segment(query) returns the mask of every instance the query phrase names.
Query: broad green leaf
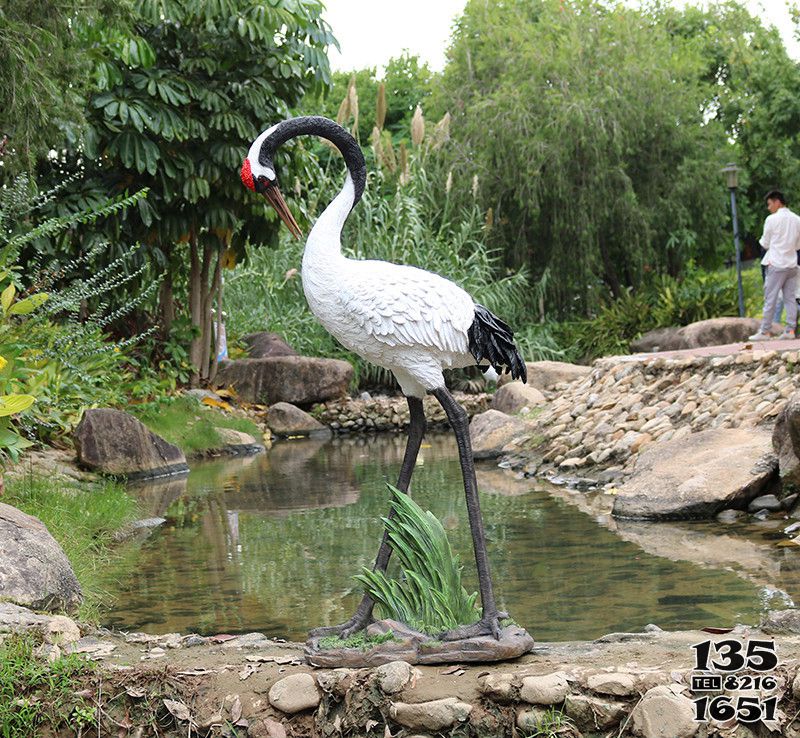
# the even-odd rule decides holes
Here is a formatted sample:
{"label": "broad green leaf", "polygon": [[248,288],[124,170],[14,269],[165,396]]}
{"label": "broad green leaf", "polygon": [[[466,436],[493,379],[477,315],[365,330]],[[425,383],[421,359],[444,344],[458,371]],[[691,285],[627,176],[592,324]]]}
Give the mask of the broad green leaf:
{"label": "broad green leaf", "polygon": [[35,402],[35,398],[31,395],[19,394],[12,394],[8,395],[0,395],[0,417],[7,416],[19,413],[27,409]]}
{"label": "broad green leaf", "polygon": [[9,314],[22,315],[26,315],[32,312],[45,303],[49,297],[49,293],[37,293],[13,304],[9,310]]}
{"label": "broad green leaf", "polygon": [[16,293],[15,285],[11,284],[5,288],[0,296],[0,305],[4,313],[7,313],[12,303]]}

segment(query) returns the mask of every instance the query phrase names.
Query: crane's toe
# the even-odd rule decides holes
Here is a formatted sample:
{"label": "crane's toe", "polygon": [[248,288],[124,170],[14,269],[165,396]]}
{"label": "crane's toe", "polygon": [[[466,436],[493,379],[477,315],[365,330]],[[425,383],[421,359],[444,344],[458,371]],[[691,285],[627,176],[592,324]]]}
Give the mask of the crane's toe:
{"label": "crane's toe", "polygon": [[333,626],[326,626],[313,629],[309,633],[309,638],[312,639],[332,636],[336,636],[343,640],[363,630],[374,621],[371,614],[363,614],[358,612],[346,622]]}
{"label": "crane's toe", "polygon": [[480,620],[472,624],[460,626],[454,629],[446,631],[436,637],[442,641],[454,641],[485,636],[491,636],[496,640],[500,640],[502,628],[502,621],[508,618],[507,613],[501,612],[496,612],[487,616],[483,616]]}

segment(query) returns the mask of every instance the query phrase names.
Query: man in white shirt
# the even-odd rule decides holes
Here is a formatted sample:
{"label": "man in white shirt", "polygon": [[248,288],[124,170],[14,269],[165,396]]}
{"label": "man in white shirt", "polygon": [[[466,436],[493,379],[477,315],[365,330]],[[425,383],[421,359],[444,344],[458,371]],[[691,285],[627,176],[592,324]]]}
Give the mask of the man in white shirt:
{"label": "man in white shirt", "polygon": [[781,294],[786,310],[786,324],[780,339],[794,339],[797,320],[797,304],[795,300],[797,273],[797,252],[800,248],[800,217],[786,207],[784,194],[777,190],[767,193],[766,200],[770,215],[766,218],[761,243],[766,252],[761,263],[768,268],[764,285],[764,309],[762,323],[757,333],[748,338],[755,341],[771,338],[772,317]]}

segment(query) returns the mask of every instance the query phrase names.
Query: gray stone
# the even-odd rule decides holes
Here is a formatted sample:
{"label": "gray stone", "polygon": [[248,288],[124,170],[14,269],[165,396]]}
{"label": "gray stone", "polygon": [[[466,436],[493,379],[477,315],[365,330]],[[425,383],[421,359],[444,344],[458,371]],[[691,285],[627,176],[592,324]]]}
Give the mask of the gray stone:
{"label": "gray stone", "polygon": [[507,414],[517,414],[525,408],[532,409],[537,406],[546,403],[546,398],[539,390],[520,381],[513,381],[498,388],[492,397],[491,408]]}
{"label": "gray stone", "polygon": [[134,479],[163,476],[188,472],[188,466],[182,450],[150,431],[137,419],[123,411],[109,408],[94,408],[85,410],[82,418],[73,435],[79,464],[85,467],[102,473]]}
{"label": "gray stone", "polygon": [[247,347],[248,354],[250,358],[262,358],[284,356],[297,356],[298,354],[281,336],[275,333],[267,332],[256,332],[244,336],[244,341]]}
{"label": "gray stone", "polygon": [[755,498],[748,504],[748,512],[755,512],[761,510],[766,510],[771,512],[775,512],[782,509],[782,503],[775,495],[770,494],[764,495]]}
{"label": "gray stone", "polygon": [[733,509],[725,509],[718,513],[716,517],[717,521],[726,524],[735,522],[744,515],[744,511]]}
{"label": "gray stone", "polygon": [[166,522],[166,519],[162,517],[152,517],[131,522],[115,532],[113,535],[113,540],[118,543],[126,541],[134,538],[143,539]]}
{"label": "gray stone", "polygon": [[24,631],[32,629],[36,629],[42,633],[46,642],[60,645],[77,642],[81,636],[79,627],[72,619],[62,615],[47,615],[35,613],[24,607],[7,602],[0,602],[0,633]]}
{"label": "gray stone", "polygon": [[270,704],[277,709],[288,714],[293,714],[305,710],[315,708],[320,704],[321,696],[313,676],[307,673],[300,673],[285,677],[273,684],[269,691],[268,696]]}
{"label": "gray stone", "polygon": [[681,693],[680,687],[676,686],[656,686],[646,692],[631,714],[631,725],[633,733],[644,738],[692,738],[698,731],[700,724],[694,721],[695,710],[692,700]]}
{"label": "gray stone", "polygon": [[227,428],[217,428],[216,431],[224,448],[220,449],[226,453],[246,455],[257,453],[265,450],[264,446],[258,442],[256,438],[249,434],[235,429]]}
{"label": "gray stone", "polygon": [[64,552],[40,520],[4,503],[0,503],[0,599],[37,610],[74,612],[82,600],[81,588]]}
{"label": "gray stone", "polygon": [[675,350],[729,344],[747,340],[748,336],[758,329],[759,321],[755,319],[730,317],[723,317],[700,321],[681,327],[656,329],[645,334],[631,343],[631,352],[636,353]]}
{"label": "gray stone", "polygon": [[493,458],[499,456],[506,445],[515,438],[531,433],[531,426],[519,419],[496,410],[490,409],[473,417],[469,427],[474,459]]}
{"label": "gray stone", "polygon": [[607,729],[619,723],[626,714],[626,704],[585,695],[569,694],[565,700],[564,711],[575,723],[578,728],[583,731],[593,731]]}
{"label": "gray stone", "polygon": [[269,407],[267,414],[267,425],[272,433],[278,436],[304,436],[330,433],[329,429],[308,413],[289,403],[279,402]]}
{"label": "gray stone", "polygon": [[472,709],[472,705],[460,701],[454,697],[412,704],[397,702],[393,703],[390,708],[390,717],[403,726],[415,730],[422,729],[436,731],[444,730],[453,727],[457,723],[466,721]]}
{"label": "gray stone", "polygon": [[800,392],[795,392],[789,398],[777,417],[772,436],[773,447],[778,457],[779,473],[784,490],[800,489]]}
{"label": "gray stone", "polygon": [[788,609],[786,610],[774,610],[769,612],[762,616],[760,628],[764,633],[775,635],[796,635],[800,634],[800,610],[796,609]]}
{"label": "gray stone", "polygon": [[417,672],[411,665],[404,661],[393,661],[378,667],[375,671],[379,686],[384,693],[389,694],[394,694],[401,691],[410,682]]}
{"label": "gray stone", "polygon": [[511,673],[499,673],[486,675],[479,680],[479,687],[482,694],[488,699],[502,704],[506,704],[514,700],[518,685],[516,682],[515,675]]}
{"label": "gray stone", "polygon": [[300,406],[331,400],[345,395],[354,375],[353,367],[347,362],[342,360],[293,356],[281,356],[256,359],[244,359],[227,362],[219,371],[215,381],[218,386],[233,386],[241,399],[247,402],[270,405],[279,402],[286,402]]}
{"label": "gray stone", "polygon": [[539,736],[542,735],[541,730],[542,726],[547,718],[548,711],[543,708],[528,708],[526,709],[521,709],[517,712],[516,723],[517,727],[527,735]]}
{"label": "gray stone", "polygon": [[[563,362],[551,361],[539,361],[535,362],[526,362],[527,372],[527,385],[540,390],[549,390],[561,383],[569,383],[586,377],[591,371],[591,367]],[[504,374],[498,379],[498,386],[502,386],[512,381],[510,375]]]}
{"label": "gray stone", "polygon": [[612,672],[610,673],[602,673],[589,676],[587,680],[587,685],[590,690],[597,693],[615,696],[629,696],[636,693],[636,681],[632,674],[621,672]]}
{"label": "gray stone", "polygon": [[614,503],[613,515],[620,518],[649,519],[674,519],[712,517],[724,508],[743,507],[765,489],[773,479],[775,467],[758,463],[771,453],[769,434],[759,430],[738,428],[718,429],[704,431],[682,438],[654,444],[637,457],[632,476],[622,484]]}
{"label": "gray stone", "polygon": [[794,678],[792,682],[791,689],[791,693],[795,700],[800,700],[800,671],[798,671]]}
{"label": "gray stone", "polygon": [[561,703],[569,692],[569,683],[564,672],[555,672],[547,675],[529,676],[523,677],[520,693],[520,699],[530,704],[543,705],[549,705]]}

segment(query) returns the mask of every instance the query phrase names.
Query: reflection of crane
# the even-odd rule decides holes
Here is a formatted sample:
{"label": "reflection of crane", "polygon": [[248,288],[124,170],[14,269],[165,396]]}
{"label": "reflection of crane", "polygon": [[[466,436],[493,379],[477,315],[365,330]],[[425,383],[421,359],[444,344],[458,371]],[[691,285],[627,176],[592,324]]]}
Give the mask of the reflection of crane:
{"label": "reflection of crane", "polygon": [[[249,188],[264,195],[293,234],[298,238],[302,235],[278,188],[273,158],[278,146],[299,135],[316,135],[331,141],[340,151],[348,169],[344,187],[317,220],[307,239],[302,264],[303,288],[311,310],[326,329],[346,347],[371,362],[392,371],[408,401],[411,418],[407,445],[397,487],[406,492],[425,429],[422,399],[428,391],[441,403],[456,434],[484,613],[480,621],[442,636],[451,639],[489,633],[499,636],[499,614],[494,600],[466,414],[446,388],[442,368],[465,367],[486,361],[500,372],[505,368],[515,378],[526,379],[526,368],[514,343],[512,330],[455,284],[435,274],[417,268],[373,260],[352,260],[342,256],[340,236],[345,220],[362,195],[366,180],[366,164],[360,148],[348,131],[324,117],[313,116],[289,119],[267,129],[253,142],[241,169],[242,182]],[[374,602],[366,595],[352,618],[343,625],[316,630],[314,635],[334,633],[346,636],[364,628],[371,620]],[[374,568],[385,570],[392,552],[385,533]]]}

